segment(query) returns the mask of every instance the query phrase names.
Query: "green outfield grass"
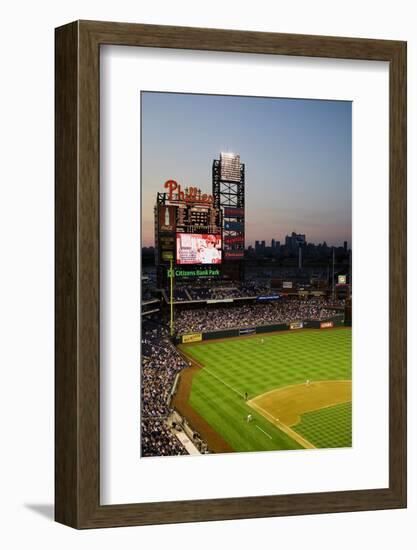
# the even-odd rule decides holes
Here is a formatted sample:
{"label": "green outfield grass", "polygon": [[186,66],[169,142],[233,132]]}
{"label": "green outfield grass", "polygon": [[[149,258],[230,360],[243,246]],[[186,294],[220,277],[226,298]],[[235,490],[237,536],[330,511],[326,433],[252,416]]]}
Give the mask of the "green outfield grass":
{"label": "green outfield grass", "polygon": [[[243,398],[246,391],[249,395],[249,399],[274,389],[296,384],[303,384],[307,379],[312,381],[329,380],[351,380],[351,328],[324,330],[307,330],[278,333],[199,344],[191,344],[180,346],[186,353],[204,367],[194,376],[189,400],[190,404],[230,445],[236,451],[256,451],[301,448],[297,442],[251,408]],[[292,428],[317,447],[349,446],[351,441],[351,406],[344,404],[303,414],[300,423]],[[252,415],[253,421],[249,423],[245,420],[248,414]]]}
{"label": "green outfield grass", "polygon": [[320,448],[339,447],[350,447],[352,444],[352,433],[351,429],[352,413],[352,403],[343,403],[335,406],[304,414],[300,423],[294,427],[295,431],[300,434],[316,446]]}

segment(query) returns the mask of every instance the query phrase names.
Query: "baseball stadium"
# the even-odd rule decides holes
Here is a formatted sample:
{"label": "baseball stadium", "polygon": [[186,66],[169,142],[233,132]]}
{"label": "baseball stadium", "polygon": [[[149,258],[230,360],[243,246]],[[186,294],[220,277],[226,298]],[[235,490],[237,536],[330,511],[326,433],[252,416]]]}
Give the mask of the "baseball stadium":
{"label": "baseball stadium", "polygon": [[162,182],[154,204],[154,224],[155,246],[150,250],[142,249],[141,372],[141,457],[352,447],[352,411],[351,252],[347,247],[309,246],[305,236],[293,233],[285,238],[285,244],[257,242],[254,248],[245,246],[245,165],[237,154],[222,153],[211,162],[211,190],[188,187],[173,179]]}

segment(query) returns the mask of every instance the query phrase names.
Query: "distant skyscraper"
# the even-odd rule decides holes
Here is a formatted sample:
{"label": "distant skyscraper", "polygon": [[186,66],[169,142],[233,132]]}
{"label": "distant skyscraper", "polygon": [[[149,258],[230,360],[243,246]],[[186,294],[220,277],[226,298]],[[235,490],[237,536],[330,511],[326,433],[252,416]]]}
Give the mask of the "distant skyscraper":
{"label": "distant skyscraper", "polygon": [[344,251],[347,252],[347,241],[344,241],[344,246],[343,244],[344,248]]}
{"label": "distant skyscraper", "polygon": [[305,234],[298,234],[294,232],[292,232],[290,236],[287,235],[285,239],[285,245],[293,251],[295,251],[300,247],[305,245],[306,243],[306,238]]}
{"label": "distant skyscraper", "polygon": [[274,249],[276,244],[276,243],[275,239],[272,239],[271,242],[271,248]]}

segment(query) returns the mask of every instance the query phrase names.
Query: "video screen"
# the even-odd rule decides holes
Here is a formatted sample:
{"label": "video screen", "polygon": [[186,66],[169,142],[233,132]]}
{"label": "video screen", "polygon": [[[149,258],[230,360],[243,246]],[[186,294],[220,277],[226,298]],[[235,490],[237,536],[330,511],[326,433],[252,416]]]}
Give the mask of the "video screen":
{"label": "video screen", "polygon": [[197,265],[202,264],[220,264],[222,260],[222,249],[221,235],[201,234],[187,234],[177,233],[176,240],[176,244],[177,258],[176,263],[179,265],[193,264]]}

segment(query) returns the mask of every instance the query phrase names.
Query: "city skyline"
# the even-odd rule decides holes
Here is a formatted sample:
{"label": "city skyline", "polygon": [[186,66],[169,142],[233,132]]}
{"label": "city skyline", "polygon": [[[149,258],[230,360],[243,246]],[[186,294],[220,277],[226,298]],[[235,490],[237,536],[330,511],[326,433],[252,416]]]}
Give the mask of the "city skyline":
{"label": "city skyline", "polygon": [[163,183],[169,179],[176,179],[184,187],[193,186],[201,188],[204,193],[211,193],[211,168],[213,160],[223,151],[239,154],[245,166],[246,179],[245,228],[245,248],[263,240],[269,245],[272,239],[283,242],[291,232],[306,234],[307,242],[317,245],[326,242],[328,246],[342,246],[345,240],[351,247],[351,102],[338,101],[222,96],[143,92],[141,96],[142,126],[141,140],[142,176],[142,247],[154,246],[154,229],[153,210],[157,192],[164,192]]}
{"label": "city skyline", "polygon": [[[285,246],[285,238],[288,234],[283,239],[271,237],[268,237],[264,239],[256,239],[252,242],[245,241],[245,251],[249,248],[255,248],[255,244],[258,242],[260,243],[264,242],[266,248],[272,247],[272,241],[275,241],[275,244],[279,244],[279,246]],[[312,242],[306,238],[306,246],[311,245],[316,247],[321,246],[325,244],[329,249],[333,247],[336,248],[344,248],[344,242],[346,241],[348,251],[351,247],[351,243],[346,240],[338,244],[333,244],[329,241],[325,240],[320,242]],[[148,244],[142,243],[142,248],[154,248],[154,243]]]}

